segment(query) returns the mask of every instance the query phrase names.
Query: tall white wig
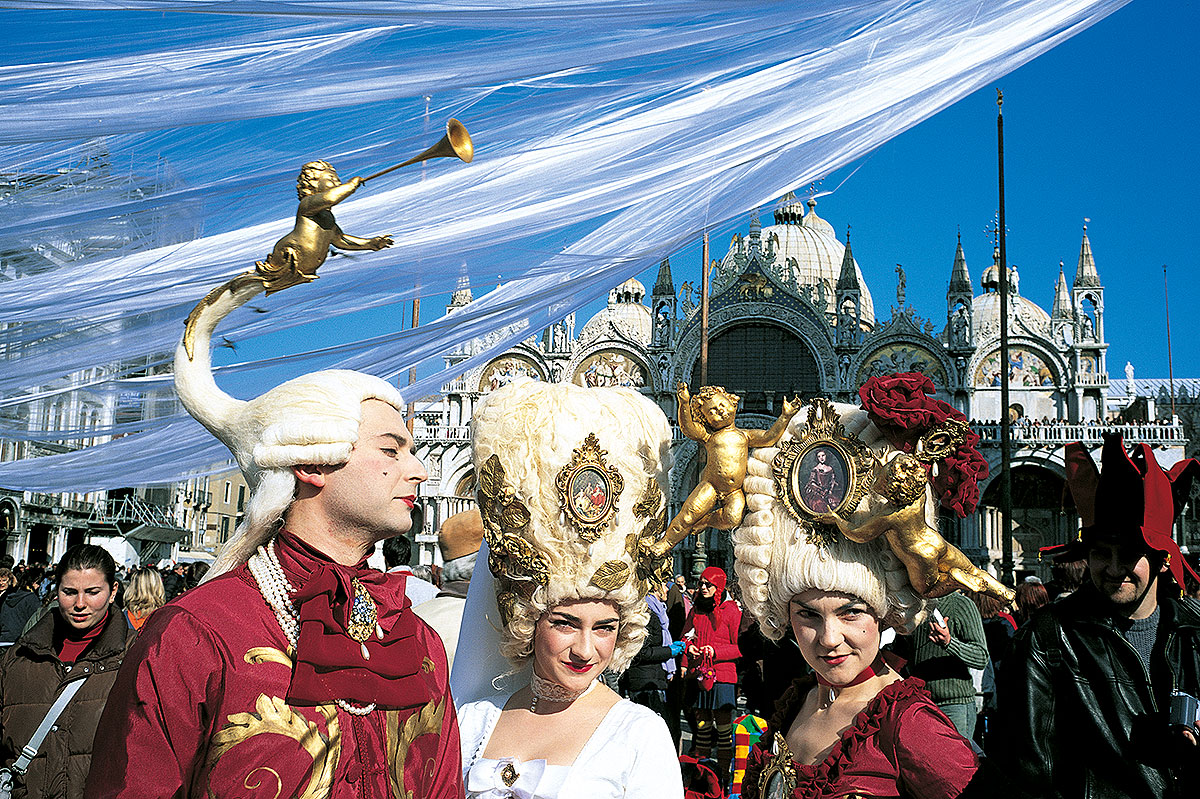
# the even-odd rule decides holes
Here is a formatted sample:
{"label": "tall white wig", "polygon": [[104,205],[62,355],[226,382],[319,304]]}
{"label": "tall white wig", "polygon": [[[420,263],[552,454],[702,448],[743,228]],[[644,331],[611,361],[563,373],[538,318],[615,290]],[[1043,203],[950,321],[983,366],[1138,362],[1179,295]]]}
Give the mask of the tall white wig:
{"label": "tall white wig", "polygon": [[238,400],[219,389],[211,373],[211,335],[218,321],[264,289],[262,283],[251,281],[238,285],[236,281],[213,292],[194,310],[175,356],[175,385],[184,408],[232,451],[251,490],[242,523],[219,552],[206,581],[245,562],[277,530],[296,493],[297,482],[290,467],[301,465],[334,465],[346,463],[357,440],[364,400],[380,400],[402,411],[405,405],[397,388],[380,378],[347,370],[330,370],[313,373],[290,380],[250,401]]}
{"label": "tall white wig", "polygon": [[498,596],[501,651],[515,667],[525,664],[532,655],[534,628],[540,616],[557,605],[574,600],[600,600],[614,602],[620,619],[617,645],[609,668],[622,672],[642,645],[648,616],[645,595],[662,574],[639,559],[638,538],[657,539],[665,525],[671,431],[665,415],[651,400],[628,388],[597,388],[519,380],[488,395],[473,415],[473,452],[491,568]]}
{"label": "tall white wig", "polygon": [[[746,609],[757,619],[763,634],[776,641],[786,633],[790,622],[789,603],[794,596],[810,589],[842,592],[856,596],[868,604],[883,623],[907,633],[924,617],[925,603],[912,588],[906,570],[882,536],[866,543],[857,543],[840,536],[823,545],[812,538],[779,497],[772,467],[781,447],[754,449],[748,461],[748,475],[744,483],[747,511],[740,527],[734,531],[735,568]],[[843,426],[871,450],[884,463],[899,453],[870,421],[866,412],[848,404],[833,404]],[[849,518],[874,513],[887,499],[869,490]],[[788,427],[781,445],[799,436],[808,413],[802,408]]]}

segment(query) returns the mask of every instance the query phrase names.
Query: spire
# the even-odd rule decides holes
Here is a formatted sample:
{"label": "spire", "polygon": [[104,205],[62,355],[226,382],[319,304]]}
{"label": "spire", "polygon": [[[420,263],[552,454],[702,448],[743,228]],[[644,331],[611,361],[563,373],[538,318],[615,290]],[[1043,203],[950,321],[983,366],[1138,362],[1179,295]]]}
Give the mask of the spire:
{"label": "spire", "polygon": [[841,268],[836,287],[837,291],[856,290],[860,288],[852,252],[850,240],[850,228],[848,224],[847,229],[846,240]]}
{"label": "spire", "polygon": [[973,289],[961,243],[961,232],[958,237],[951,278],[948,289],[948,294],[964,294],[973,295]]}
{"label": "spire", "polygon": [[1097,288],[1101,286],[1087,232],[1087,218],[1085,220],[1078,263],[1073,285],[1077,288]]}
{"label": "spire", "polygon": [[460,275],[457,280],[456,288],[452,295],[451,302],[449,308],[455,308],[465,306],[473,301],[473,296],[470,287],[469,277],[465,275]]}
{"label": "spire", "polygon": [[660,264],[657,278],[653,288],[652,294],[655,296],[673,296],[675,292],[670,266],[669,259],[664,258]]}
{"label": "spire", "polygon": [[761,247],[761,224],[757,207],[752,211],[749,228],[750,250],[759,250]]}
{"label": "spire", "polygon": [[1073,315],[1070,295],[1068,286],[1065,277],[1064,263],[1060,259],[1060,271],[1057,279],[1052,310],[1052,319],[1070,319]]}

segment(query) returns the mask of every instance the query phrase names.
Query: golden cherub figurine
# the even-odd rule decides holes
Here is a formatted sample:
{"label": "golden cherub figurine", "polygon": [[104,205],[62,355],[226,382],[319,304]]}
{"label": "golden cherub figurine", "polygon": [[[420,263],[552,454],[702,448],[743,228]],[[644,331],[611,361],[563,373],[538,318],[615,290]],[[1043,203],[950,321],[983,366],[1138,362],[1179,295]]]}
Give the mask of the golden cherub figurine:
{"label": "golden cherub figurine", "polygon": [[668,526],[663,537],[649,547],[653,556],[661,557],[688,535],[708,527],[726,530],[732,529],[740,523],[745,509],[744,480],[746,476],[749,448],[771,446],[778,442],[801,405],[798,398],[784,401],[781,415],[768,430],[742,429],[734,424],[740,398],[716,386],[703,386],[695,397],[691,397],[686,384],[680,382],[677,388],[679,407],[679,425],[686,436],[704,444],[707,462],[696,486]]}
{"label": "golden cherub figurine", "polygon": [[344,233],[336,223],[331,208],[354,193],[365,181],[360,176],[341,183],[334,166],[321,160],[305,163],[296,182],[299,201],[294,229],[276,243],[270,255],[263,261],[256,262],[256,272],[264,278],[267,294],[317,279],[316,271],[326,260],[331,246],[344,250],[365,250],[376,251],[392,246],[393,241],[390,235],[361,238]]}
{"label": "golden cherub figurine", "polygon": [[874,492],[887,502],[873,503],[873,509],[864,520],[853,523],[834,513],[819,515],[816,521],[836,526],[840,532],[852,541],[864,543],[884,534],[892,551],[906,567],[912,587],[925,598],[937,598],[962,588],[995,596],[1007,602],[1013,599],[1012,591],[974,564],[956,547],[948,543],[926,520],[926,484],[928,479],[923,465],[914,456],[902,453],[893,458],[884,468]]}

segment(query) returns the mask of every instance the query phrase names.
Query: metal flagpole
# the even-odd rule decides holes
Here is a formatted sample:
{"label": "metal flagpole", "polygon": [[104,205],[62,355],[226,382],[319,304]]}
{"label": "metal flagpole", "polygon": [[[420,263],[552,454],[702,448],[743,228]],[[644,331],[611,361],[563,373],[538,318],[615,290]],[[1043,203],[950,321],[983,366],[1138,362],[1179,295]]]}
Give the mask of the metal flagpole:
{"label": "metal flagpole", "polygon": [[1167,349],[1168,358],[1169,384],[1171,398],[1172,424],[1175,424],[1177,419],[1176,406],[1176,399],[1173,380],[1173,371],[1171,337],[1170,331],[1169,312],[1169,301],[1167,275],[1167,265],[1163,264],[1164,282],[1164,302],[1166,321]]}
{"label": "metal flagpole", "polygon": [[[702,264],[700,308],[701,322],[700,381],[697,389],[708,384],[708,341],[709,319],[709,235],[705,229],[702,242]],[[696,533],[692,564],[693,579],[698,581],[701,573],[707,566],[707,549],[706,542],[707,528]]]}
{"label": "metal flagpole", "polygon": [[1012,544],[1012,494],[1010,453],[1011,439],[1010,401],[1009,386],[1010,376],[1008,316],[1008,282],[1006,252],[1004,159],[1003,120],[1002,108],[1003,100],[1002,91],[997,88],[998,176],[998,238],[999,256],[998,273],[1000,301],[1000,351],[999,355],[1001,376],[1001,451],[1000,500],[1002,519],[1002,550],[1001,581],[1010,586],[1015,584]]}
{"label": "metal flagpole", "polygon": [[708,340],[709,318],[709,237],[706,229],[703,235],[702,256],[701,299],[701,343],[700,366],[700,384],[697,388],[708,384]]}

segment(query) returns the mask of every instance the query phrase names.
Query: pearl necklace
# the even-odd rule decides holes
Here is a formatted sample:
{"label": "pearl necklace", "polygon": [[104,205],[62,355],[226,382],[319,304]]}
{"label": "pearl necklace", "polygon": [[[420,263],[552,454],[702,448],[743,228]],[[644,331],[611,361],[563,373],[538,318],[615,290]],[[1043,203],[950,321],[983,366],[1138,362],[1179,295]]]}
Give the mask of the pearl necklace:
{"label": "pearl necklace", "polygon": [[[255,554],[247,561],[247,565],[258,586],[260,593],[273,611],[282,631],[289,642],[289,654],[294,659],[296,654],[299,629],[299,612],[290,596],[295,591],[282,568],[277,556],[274,537],[266,545],[260,546]],[[376,703],[358,706],[341,699],[334,699],[335,703],[342,709],[354,715],[365,716],[375,709]]]}
{"label": "pearl necklace", "polygon": [[584,689],[577,691],[572,691],[561,685],[541,677],[535,672],[531,672],[530,688],[532,695],[530,706],[530,712],[535,712],[539,701],[555,704],[568,704],[588,694],[599,684],[594,680]]}

